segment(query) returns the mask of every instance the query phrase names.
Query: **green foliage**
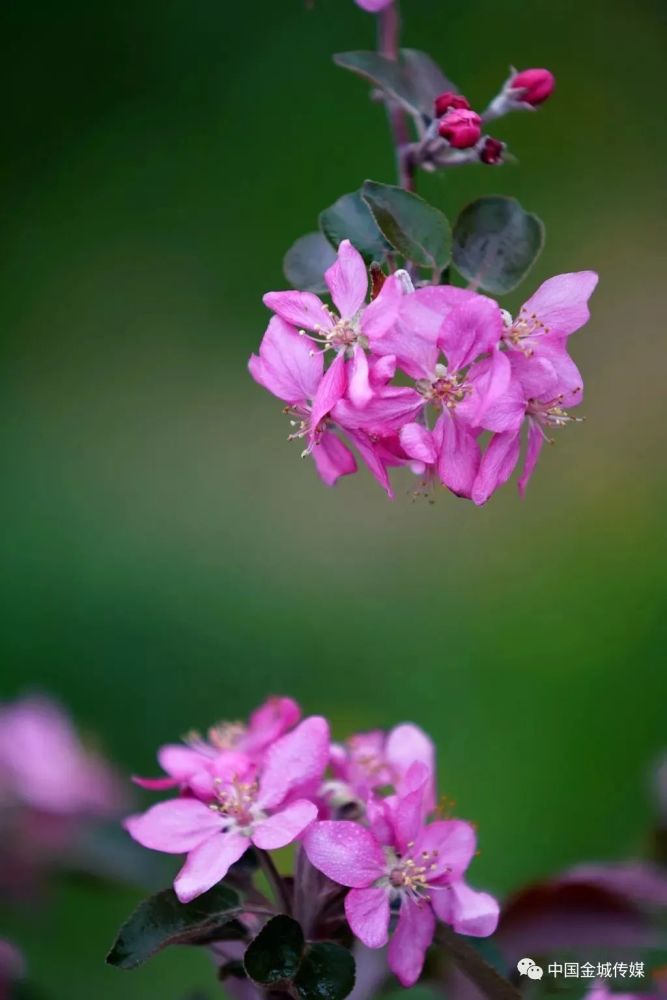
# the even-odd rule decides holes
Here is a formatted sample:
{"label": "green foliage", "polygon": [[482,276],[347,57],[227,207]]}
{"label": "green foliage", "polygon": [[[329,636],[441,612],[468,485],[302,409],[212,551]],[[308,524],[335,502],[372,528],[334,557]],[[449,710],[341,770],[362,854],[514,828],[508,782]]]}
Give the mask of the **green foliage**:
{"label": "green foliage", "polygon": [[477,287],[495,294],[509,292],[522,281],[541,252],[544,242],[544,226],[536,215],[526,212],[515,198],[491,196],[478,199],[463,209],[454,226],[453,261],[460,273]]}
{"label": "green foliage", "polygon": [[324,279],[324,272],[335,262],[336,254],[328,239],[321,232],[311,232],[297,239],[285,255],[283,262],[283,269],[285,276],[291,285],[299,290],[320,293],[327,291]]}
{"label": "green foliage", "polygon": [[349,70],[383,91],[386,96],[400,104],[403,108],[416,117],[433,115],[433,103],[436,96],[444,91],[457,89],[446,77],[430,56],[423,52],[412,49],[401,49],[397,62],[373,51],[354,51],[336,54],[333,61],[338,65]]}
{"label": "green foliage", "polygon": [[354,984],[354,959],[348,950],[332,942],[306,943],[299,924],[288,916],[280,915],[270,920],[251,943],[245,953],[244,964],[247,975],[262,987],[283,990],[299,1000],[342,1000],[352,991]]}
{"label": "green foliage", "polygon": [[236,892],[221,883],[188,904],[181,903],[172,889],[163,890],[142,902],[122,926],[115,942],[107,957],[107,963],[123,969],[133,969],[167,946],[177,944],[195,944],[204,940],[210,940],[213,935],[236,917],[240,910],[240,900]]}
{"label": "green foliage", "polygon": [[381,231],[392,247],[408,260],[420,266],[441,270],[447,265],[450,259],[452,234],[448,221],[442,212],[430,205],[418,196],[401,188],[366,180],[362,189],[362,195]]}
{"label": "green foliage", "polygon": [[331,243],[337,248],[341,241],[347,238],[368,262],[382,260],[390,248],[378,227],[360,190],[342,196],[332,205],[320,213],[319,222],[322,231]]}

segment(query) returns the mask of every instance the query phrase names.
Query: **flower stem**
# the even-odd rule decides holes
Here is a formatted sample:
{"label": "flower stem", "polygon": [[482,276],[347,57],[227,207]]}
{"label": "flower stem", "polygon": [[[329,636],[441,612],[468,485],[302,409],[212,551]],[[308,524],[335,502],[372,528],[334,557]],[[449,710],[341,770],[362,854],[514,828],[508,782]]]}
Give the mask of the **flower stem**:
{"label": "flower stem", "polygon": [[267,851],[257,850],[260,866],[270,886],[276,901],[281,906],[281,911],[289,915],[291,914],[291,902],[287,887],[283,879],[280,875],[270,855]]}
{"label": "flower stem", "polygon": [[[410,135],[406,113],[399,105],[387,98],[386,106],[395,152],[399,185],[409,191],[414,191],[414,165],[410,151]],[[400,15],[398,7],[398,0],[394,1],[381,11],[378,16],[378,53],[395,62],[399,54],[400,24]]]}
{"label": "flower stem", "polygon": [[514,986],[483,958],[481,954],[462,937],[445,924],[440,924],[437,933],[437,937],[458,967],[471,982],[490,1000],[521,1000],[521,992]]}

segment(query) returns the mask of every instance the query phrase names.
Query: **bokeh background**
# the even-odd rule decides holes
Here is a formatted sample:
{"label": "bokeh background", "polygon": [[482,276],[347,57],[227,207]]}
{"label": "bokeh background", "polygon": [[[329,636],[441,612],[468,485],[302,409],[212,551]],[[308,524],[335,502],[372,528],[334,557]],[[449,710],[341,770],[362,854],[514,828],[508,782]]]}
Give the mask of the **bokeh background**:
{"label": "bokeh background", "polygon": [[[651,809],[647,786],[651,763],[665,743],[665,419],[664,68],[667,10],[662,0],[469,0],[404,0],[405,41],[430,51],[477,106],[485,104],[504,79],[508,64],[553,68],[559,89],[539,114],[512,115],[495,126],[521,161],[504,169],[472,168],[420,180],[420,190],[452,216],[471,198],[484,193],[512,193],[547,223],[547,248],[524,286],[502,303],[510,309],[553,272],[594,267],[602,274],[590,326],[571,342],[586,379],[585,424],[564,430],[545,454],[523,504],[509,485],[481,511],[443,492],[435,506],[410,502],[411,477],[398,475],[392,504],[365,473],[327,491],[289,443],[280,405],[251,381],[244,367],[268,320],[260,295],[283,284],[280,258],[293,239],[314,227],[318,211],[367,177],[392,182],[393,164],[382,110],[368,101],[365,84],[332,65],[331,52],[373,46],[374,21],[349,0],[318,0],[309,10],[298,0],[149,0],[92,5],[82,0],[10,0],[2,6],[2,222],[0,428],[6,458],[2,494],[2,695],[37,688],[57,695],[122,768],[151,774],[156,745],[218,718],[241,718],[268,693],[285,692],[332,718],[337,734],[412,719],[438,740],[442,787],[479,826],[482,851],[473,880],[499,892],[582,859],[619,857],[641,848]],[[210,984],[204,957],[177,949],[130,975],[103,966],[104,952],[138,893],[62,883],[43,914],[4,914],[3,925],[25,950],[34,980],[60,998],[181,998],[185,987]]]}

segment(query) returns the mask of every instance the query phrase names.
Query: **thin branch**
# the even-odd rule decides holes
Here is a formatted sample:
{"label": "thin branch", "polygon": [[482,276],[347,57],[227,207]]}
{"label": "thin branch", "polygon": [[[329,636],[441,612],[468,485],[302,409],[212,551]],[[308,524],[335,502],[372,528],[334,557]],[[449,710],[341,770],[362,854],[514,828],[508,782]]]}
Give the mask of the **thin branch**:
{"label": "thin branch", "polygon": [[[395,153],[399,185],[409,191],[414,191],[414,165],[410,151],[411,139],[406,113],[399,105],[389,99],[385,100]],[[397,61],[399,54],[400,26],[400,15],[398,7],[398,0],[394,1],[381,11],[378,16],[378,53],[393,61]]]}
{"label": "thin branch", "polygon": [[290,897],[285,882],[279,873],[270,855],[267,851],[257,850],[261,868],[273,892],[276,902],[280,905],[282,912],[291,915],[292,906]]}
{"label": "thin branch", "polygon": [[491,965],[461,936],[457,934],[445,924],[441,924],[438,929],[438,938],[450,956],[467,978],[482,991],[489,1000],[521,1000],[521,993]]}

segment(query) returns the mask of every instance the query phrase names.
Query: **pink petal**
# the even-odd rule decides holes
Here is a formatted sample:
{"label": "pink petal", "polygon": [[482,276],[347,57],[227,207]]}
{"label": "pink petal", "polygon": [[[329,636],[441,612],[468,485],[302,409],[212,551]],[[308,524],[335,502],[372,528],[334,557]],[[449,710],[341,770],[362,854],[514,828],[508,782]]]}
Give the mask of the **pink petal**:
{"label": "pink petal", "polygon": [[363,431],[353,432],[348,430],[348,436],[359,452],[360,456],[375,479],[385,491],[389,499],[394,499],[394,495],[389,478],[386,466],[376,446]]}
{"label": "pink petal", "polygon": [[201,769],[207,758],[205,754],[190,747],[179,744],[169,744],[160,748],[157,754],[158,761],[163,770],[172,778],[176,779],[180,782],[185,782],[192,774]]}
{"label": "pink petal", "polygon": [[437,451],[431,432],[421,424],[413,422],[404,425],[400,430],[399,435],[402,447],[410,457],[429,465],[435,463],[437,459]]}
{"label": "pink petal", "polygon": [[583,271],[557,275],[545,281],[529,300],[523,306],[521,312],[529,315],[536,314],[540,322],[546,326],[550,332],[567,335],[576,331],[588,321],[590,315],[588,305],[588,301],[598,282],[598,275],[592,271]]}
{"label": "pink petal", "polygon": [[576,365],[568,353],[564,341],[553,337],[545,337],[536,349],[537,356],[544,361],[550,363],[555,373],[557,381],[555,389],[551,395],[545,394],[534,397],[547,401],[557,396],[561,396],[561,405],[567,408],[578,405],[583,400],[583,379]]}
{"label": "pink petal", "polygon": [[394,377],[396,370],[396,359],[394,355],[389,354],[378,358],[373,357],[370,367],[370,381],[372,386],[383,386]]}
{"label": "pink petal", "polygon": [[157,804],[142,814],[129,817],[125,820],[123,825],[133,838],[143,846],[155,850],[176,854],[188,852],[210,837],[214,833],[219,833],[225,822],[220,816],[203,803],[195,799],[180,798]]}
{"label": "pink petal", "polygon": [[446,355],[448,370],[452,373],[457,372],[469,365],[480,355],[496,347],[500,342],[504,329],[501,313],[496,303],[483,296],[476,296],[451,311],[442,324],[438,336],[438,344]]}
{"label": "pink petal", "polygon": [[241,744],[244,751],[249,752],[256,752],[262,750],[294,726],[299,720],[301,716],[301,710],[299,706],[293,699],[286,697],[270,697],[258,708],[250,716],[248,727]]}
{"label": "pink petal", "polygon": [[535,420],[531,419],[528,423],[528,440],[523,470],[517,484],[520,496],[524,497],[526,488],[537,463],[544,441],[544,436],[541,429]]}
{"label": "pink petal", "polygon": [[555,398],[558,392],[558,374],[548,357],[542,356],[543,343],[540,347],[540,353],[533,353],[527,356],[520,350],[512,350],[508,352],[514,380],[521,388],[524,399],[549,400]]}
{"label": "pink petal", "polygon": [[357,344],[354,348],[353,355],[349,365],[348,376],[348,395],[355,407],[363,408],[369,403],[373,396],[373,392],[369,380],[369,370],[367,357],[365,352],[361,346]]}
{"label": "pink petal", "polygon": [[347,385],[347,378],[344,354],[341,350],[336,356],[324,375],[313,398],[311,418],[311,441],[314,440],[319,424],[329,413],[345,393]]}
{"label": "pink petal", "polygon": [[390,913],[388,893],[385,888],[358,888],[350,890],[345,899],[345,912],[348,923],[355,936],[368,948],[380,948],[387,944]]}
{"label": "pink petal", "polygon": [[332,418],[345,429],[363,429],[376,436],[384,436],[394,431],[398,431],[403,424],[412,420],[424,407],[424,397],[410,387],[392,386],[377,388],[371,399],[363,409],[356,407],[347,399],[341,399],[332,412]]}
{"label": "pink petal", "polygon": [[259,357],[253,355],[249,362],[249,370],[255,380],[274,395],[288,403],[298,403],[313,398],[322,379],[323,363],[322,353],[307,336],[301,336],[295,329],[278,317],[272,317],[261,343]]}
{"label": "pink petal", "polygon": [[357,464],[353,454],[339,438],[336,434],[326,430],[312,448],[311,454],[320,477],[327,486],[333,486],[341,476],[352,474],[357,471]]}
{"label": "pink petal", "polygon": [[[475,389],[474,395],[475,413],[473,421],[474,426],[488,428],[485,419],[487,411],[492,410],[501,401],[507,392],[511,379],[511,368],[507,353],[494,348],[489,359],[481,365],[473,365],[469,377]],[[481,377],[477,377],[479,369],[485,371]]]}
{"label": "pink petal", "polygon": [[361,255],[347,238],[340,243],[336,262],[328,268],[325,274],[325,280],[331,294],[334,303],[341,317],[345,319],[353,319],[364,303],[368,289],[368,277],[365,264]]}
{"label": "pink petal", "polygon": [[354,888],[366,888],[385,872],[385,858],[382,849],[371,832],[357,823],[341,820],[314,823],[305,834],[303,845],[311,864],[338,884]]}
{"label": "pink petal", "polygon": [[476,834],[471,824],[461,820],[440,820],[429,824],[423,830],[411,851],[411,857],[419,858],[423,852],[434,853],[433,863],[437,866],[431,870],[431,878],[435,879],[445,875],[449,880],[459,878],[469,865],[476,850]]}
{"label": "pink petal", "polygon": [[432,773],[424,764],[416,761],[409,770],[405,781],[413,786],[410,790],[399,795],[393,815],[393,825],[399,850],[403,853],[406,849],[408,844],[415,841],[424,823],[425,817],[432,807],[431,803],[427,799],[427,794],[432,800]]}
{"label": "pink petal", "polygon": [[184,865],[174,881],[174,889],[180,902],[186,903],[207,891],[226,876],[231,865],[240,859],[250,845],[249,838],[238,833],[218,834],[208,839],[190,852]]}
{"label": "pink petal", "polygon": [[397,791],[402,792],[410,768],[416,762],[421,762],[427,770],[430,777],[428,791],[426,796],[427,808],[433,808],[434,804],[435,762],[435,748],[433,742],[421,728],[411,723],[404,723],[393,728],[388,735],[385,750],[385,755],[389,764],[398,775]]}
{"label": "pink petal", "polygon": [[314,293],[298,291],[267,292],[263,297],[264,304],[286,322],[298,328],[315,332],[332,329],[333,321],[325,306]]}
{"label": "pink petal", "polygon": [[255,826],[252,836],[253,843],[259,848],[265,850],[272,850],[281,848],[291,843],[316,819],[318,812],[317,806],[306,799],[296,801]]}
{"label": "pink petal", "polygon": [[367,11],[373,13],[377,13],[387,7],[394,0],[356,0],[358,6]]}
{"label": "pink petal", "polygon": [[511,475],[519,459],[520,447],[520,433],[516,431],[508,431],[503,433],[493,435],[488,444],[481,461],[479,471],[473,487],[472,498],[475,504],[480,505],[485,504],[495,490],[505,483]]}
{"label": "pink petal", "polygon": [[156,778],[147,778],[133,775],[131,779],[133,783],[147,790],[166,790],[179,786],[179,781],[173,778],[168,777]]}
{"label": "pink petal", "polygon": [[427,903],[420,904],[405,896],[401,904],[398,923],[389,946],[388,955],[388,965],[404,987],[411,987],[419,978],[422,971],[426,953],[432,942],[435,931],[435,919],[431,908]]}
{"label": "pink petal", "polygon": [[304,720],[291,732],[283,736],[268,749],[265,760],[265,764],[260,780],[260,791],[257,802],[263,808],[274,808],[284,801],[288,795],[305,795],[316,791],[328,762],[329,752],[329,725],[323,717],[312,716]]}
{"label": "pink petal", "polygon": [[464,424],[448,414],[443,414],[438,422],[442,437],[442,445],[438,462],[438,473],[442,483],[459,496],[471,497],[473,485],[479,468],[480,458],[480,449],[474,436]]}
{"label": "pink petal", "polygon": [[434,889],[431,895],[433,908],[440,919],[452,926],[457,933],[473,936],[484,937],[493,934],[497,926],[499,917],[499,904],[490,894],[473,890],[462,880],[458,880],[445,889]]}
{"label": "pink petal", "polygon": [[398,279],[392,275],[386,279],[378,295],[364,310],[361,317],[361,331],[368,339],[372,348],[375,341],[385,336],[397,320],[404,294]]}

